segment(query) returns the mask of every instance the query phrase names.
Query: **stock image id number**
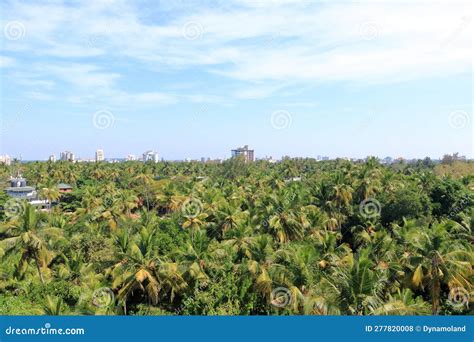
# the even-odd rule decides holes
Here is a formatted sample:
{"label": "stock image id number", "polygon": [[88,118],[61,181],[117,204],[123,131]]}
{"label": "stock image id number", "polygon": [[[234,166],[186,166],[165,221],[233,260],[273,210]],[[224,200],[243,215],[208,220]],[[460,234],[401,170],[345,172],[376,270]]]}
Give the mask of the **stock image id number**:
{"label": "stock image id number", "polygon": [[411,325],[366,325],[365,328],[365,332],[411,332],[415,331],[415,327]]}

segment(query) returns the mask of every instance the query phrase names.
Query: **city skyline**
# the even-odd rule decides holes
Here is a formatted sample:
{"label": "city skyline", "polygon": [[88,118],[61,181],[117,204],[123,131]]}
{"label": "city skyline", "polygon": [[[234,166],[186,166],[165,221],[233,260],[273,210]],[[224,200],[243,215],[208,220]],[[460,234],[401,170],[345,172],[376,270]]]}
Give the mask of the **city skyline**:
{"label": "city skyline", "polygon": [[[94,159],[95,145],[111,156],[139,155],[148,149],[156,149],[165,160],[208,157],[225,158],[229,149],[247,144],[256,150],[256,157],[273,156],[314,157],[318,156],[363,158],[369,155],[380,157],[435,158],[454,151],[473,159],[472,74],[471,17],[465,15],[472,9],[471,2],[461,2],[453,7],[449,1],[434,4],[391,2],[261,2],[241,1],[193,2],[176,5],[164,2],[107,1],[67,3],[10,2],[1,4],[2,48],[0,55],[1,94],[0,119],[0,155],[7,154],[30,160],[47,159],[53,150],[68,149],[77,155]],[[42,13],[48,13],[48,20],[42,20]]]}
{"label": "city skyline", "polygon": [[[104,149],[96,149],[91,156],[86,156],[76,155],[74,151],[64,150],[56,154],[50,154],[47,158],[37,159],[23,159],[21,155],[19,157],[6,154],[0,154],[0,163],[6,163],[6,158],[10,161],[16,160],[28,162],[31,161],[44,161],[48,160],[54,162],[58,161],[81,162],[116,161],[199,161],[206,161],[227,160],[242,155],[246,161],[257,161],[261,160],[274,161],[279,161],[286,158],[292,158],[314,159],[320,161],[340,159],[357,160],[363,160],[374,157],[382,161],[407,160],[421,160],[427,158],[434,160],[440,160],[446,156],[455,156],[463,160],[472,160],[472,158],[463,155],[458,152],[446,153],[437,157],[423,156],[408,158],[404,156],[380,156],[368,155],[363,157],[343,156],[329,156],[320,154],[312,156],[299,156],[285,155],[280,158],[276,158],[268,155],[263,156],[255,153],[255,149],[249,149],[248,145],[243,146],[230,149],[228,155],[224,156],[208,156],[204,155],[198,158],[192,158],[186,157],[175,159],[168,159],[161,157],[158,151],[149,149],[137,154],[130,153],[126,153],[122,155],[117,155],[109,156]],[[248,156],[246,150],[251,151],[251,156]]]}

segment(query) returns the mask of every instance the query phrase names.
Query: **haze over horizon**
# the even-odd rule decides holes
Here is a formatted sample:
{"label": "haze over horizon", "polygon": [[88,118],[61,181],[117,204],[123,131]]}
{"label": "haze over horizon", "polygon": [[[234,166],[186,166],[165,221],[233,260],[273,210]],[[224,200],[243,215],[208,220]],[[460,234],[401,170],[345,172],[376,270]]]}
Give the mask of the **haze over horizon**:
{"label": "haze over horizon", "polygon": [[50,1],[44,3],[9,1],[0,4],[2,30],[0,60],[0,153],[29,160],[41,160],[67,149],[84,158],[92,158],[96,149],[104,149],[106,158],[121,158],[151,149],[167,160],[211,158],[229,158],[231,149],[248,144],[258,157],[271,156],[314,157],[318,156],[362,158],[371,155],[380,157],[437,158],[456,152],[474,159],[472,84],[472,3],[465,1],[418,2],[384,1],[374,2],[242,1],[200,1],[188,2],[103,0],[90,2]]}

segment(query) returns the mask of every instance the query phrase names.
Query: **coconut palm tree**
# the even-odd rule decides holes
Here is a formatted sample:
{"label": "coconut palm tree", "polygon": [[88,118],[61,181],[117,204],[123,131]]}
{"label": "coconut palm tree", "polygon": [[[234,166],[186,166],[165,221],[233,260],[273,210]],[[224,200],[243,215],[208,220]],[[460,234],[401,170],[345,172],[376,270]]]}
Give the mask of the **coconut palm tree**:
{"label": "coconut palm tree", "polygon": [[53,186],[49,185],[40,189],[40,196],[46,199],[48,204],[48,206],[50,209],[53,201],[57,201],[60,197],[61,195],[57,186]]}
{"label": "coconut palm tree", "polygon": [[[31,184],[36,184],[49,203],[55,202],[54,188],[56,183],[65,181],[74,185],[74,191],[61,199],[61,204],[47,214],[25,204],[14,218],[14,212],[0,210],[0,290],[1,294],[16,296],[14,303],[36,306],[38,288],[45,297],[33,310],[50,313],[117,314],[231,313],[250,314],[361,315],[394,315],[467,313],[468,309],[451,305],[453,295],[465,291],[464,305],[472,290],[472,228],[474,221],[471,162],[461,162],[453,173],[450,165],[427,166],[421,163],[380,164],[371,157],[365,163],[339,160],[319,162],[309,159],[289,159],[273,164],[263,161],[248,164],[235,159],[225,163],[131,162],[111,164],[52,162],[15,163],[11,166],[0,164],[0,182],[20,169]],[[402,202],[404,210],[391,210],[391,220],[360,216],[359,206],[362,201],[374,197],[380,202],[383,213]],[[93,297],[103,288],[114,299],[107,307],[97,307]],[[411,202],[424,210],[414,210],[410,220],[402,218]],[[11,199],[0,193],[0,209]],[[287,178],[302,177],[297,182]]]}
{"label": "coconut palm tree", "polygon": [[48,295],[47,297],[46,295],[46,302],[44,306],[43,307],[44,314],[50,316],[60,316],[63,311],[63,307],[64,305],[62,299],[57,297],[53,297]]}
{"label": "coconut palm tree", "polygon": [[336,299],[342,313],[353,315],[364,315],[372,313],[375,309],[381,306],[384,300],[384,294],[387,278],[386,272],[376,268],[370,257],[370,249],[364,249],[355,254],[349,254],[338,262],[323,282],[328,284],[325,287],[328,291],[329,296]]}
{"label": "coconut palm tree", "polygon": [[154,243],[154,238],[155,230],[143,228],[140,232],[135,241],[130,244],[128,249],[125,253],[119,252],[121,259],[112,269],[113,278],[114,280],[112,285],[114,289],[118,289],[118,294],[117,299],[123,303],[125,313],[127,300],[133,295],[134,291],[141,291],[148,299],[149,303],[156,305],[160,298],[159,296],[161,292],[169,294],[172,302],[175,295],[187,287],[187,285],[179,268],[177,263],[170,262],[160,259],[156,254],[156,246]]}
{"label": "coconut palm tree", "polygon": [[474,255],[467,241],[459,240],[454,239],[450,232],[450,223],[446,223],[434,224],[431,229],[417,227],[414,222],[407,222],[403,228],[401,233],[403,240],[407,245],[407,251],[403,256],[403,260],[411,276],[411,281],[414,287],[424,289],[425,287],[429,288],[432,304],[432,314],[437,315],[440,309],[440,303],[442,290],[442,286],[446,285],[453,288],[458,286],[469,289],[471,288],[471,270],[474,259]]}
{"label": "coconut palm tree", "polygon": [[23,272],[30,261],[35,263],[39,277],[42,283],[45,282],[43,274],[55,253],[49,249],[49,243],[52,239],[60,237],[63,232],[57,228],[46,227],[46,222],[39,213],[35,211],[34,207],[27,203],[23,203],[21,217],[15,219],[7,224],[4,228],[2,234],[3,237],[0,243],[5,258],[12,253],[18,253],[20,257],[17,270]]}

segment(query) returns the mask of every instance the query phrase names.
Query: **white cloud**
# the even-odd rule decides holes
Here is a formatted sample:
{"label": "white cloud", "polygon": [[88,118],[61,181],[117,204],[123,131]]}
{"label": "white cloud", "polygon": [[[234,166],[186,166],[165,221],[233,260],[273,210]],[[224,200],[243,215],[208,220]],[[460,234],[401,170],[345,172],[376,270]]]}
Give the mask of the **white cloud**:
{"label": "white cloud", "polygon": [[53,99],[53,96],[42,92],[31,91],[25,93],[26,97],[33,100],[38,100],[42,101],[51,100]]}
{"label": "white cloud", "polygon": [[56,78],[80,88],[85,88],[89,89],[94,88],[103,88],[112,87],[120,76],[120,74],[111,72],[106,72],[97,66],[91,64],[69,63],[57,63],[55,64],[44,64],[36,65],[37,72],[43,72]]}
{"label": "white cloud", "polygon": [[[246,1],[221,2],[219,6],[208,7],[188,4],[169,5],[158,8],[154,1],[145,6],[126,1],[83,2],[72,5],[16,3],[4,6],[4,23],[15,19],[25,24],[26,34],[21,40],[5,41],[4,48],[20,60],[22,54],[32,55],[45,62],[41,72],[44,79],[59,79],[75,87],[86,89],[106,88],[118,93],[117,80],[127,76],[106,63],[98,67],[95,63],[102,58],[125,61],[158,73],[173,70],[194,68],[233,80],[248,82],[248,87],[232,92],[236,98],[257,98],[271,96],[283,88],[282,82],[305,85],[322,82],[343,81],[363,84],[394,82],[471,72],[472,50],[472,22],[466,15],[472,10],[470,2],[420,2],[412,3],[397,1],[360,2]],[[145,92],[128,96],[131,101],[170,103],[176,100],[176,96]],[[190,22],[198,23],[202,30],[196,39],[184,39],[183,34],[184,25]],[[0,64],[12,66],[11,61],[2,57]],[[197,95],[186,94],[188,100]]]}
{"label": "white cloud", "polygon": [[116,104],[127,105],[133,106],[137,104],[145,104],[164,105],[174,104],[177,100],[173,95],[160,92],[154,92],[134,93],[119,92],[111,94],[113,100]]}
{"label": "white cloud", "polygon": [[12,58],[4,56],[0,56],[0,68],[4,68],[11,67],[15,65],[15,60]]}
{"label": "white cloud", "polygon": [[222,104],[226,103],[225,99],[222,98],[218,96],[209,95],[197,94],[190,94],[192,95],[187,95],[183,97],[186,100],[193,103],[207,103],[218,104],[216,103]]}
{"label": "white cloud", "polygon": [[66,100],[71,103],[76,104],[92,103],[96,105],[105,104],[109,106],[117,108],[119,107],[136,108],[140,106],[155,105],[164,106],[176,103],[178,99],[175,95],[162,92],[154,92],[132,93],[127,92],[111,88],[105,88],[92,93],[88,92],[78,93],[67,97]]}
{"label": "white cloud", "polygon": [[43,75],[37,72],[33,72],[30,67],[30,71],[15,71],[5,74],[9,81],[15,82],[17,84],[23,87],[38,89],[49,89],[47,90],[54,88],[55,82],[51,80],[43,79],[42,78]]}
{"label": "white cloud", "polygon": [[242,87],[233,94],[238,99],[257,99],[269,97],[279,90],[284,88],[285,84],[273,85],[265,85],[260,84],[258,85],[250,85]]}

